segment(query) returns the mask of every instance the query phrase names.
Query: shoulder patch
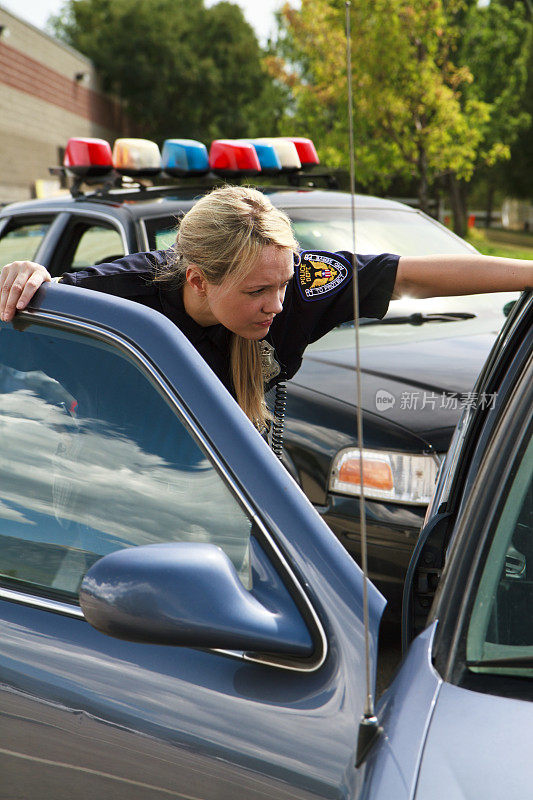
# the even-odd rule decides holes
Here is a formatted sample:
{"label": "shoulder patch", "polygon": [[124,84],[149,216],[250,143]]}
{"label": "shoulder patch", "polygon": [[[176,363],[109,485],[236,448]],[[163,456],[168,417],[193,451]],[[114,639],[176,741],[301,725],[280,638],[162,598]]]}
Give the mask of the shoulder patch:
{"label": "shoulder patch", "polygon": [[325,251],[302,251],[300,255],[300,262],[295,268],[297,282],[301,296],[307,302],[319,300],[325,296],[335,294],[345,284],[350,280],[352,273],[352,266],[348,260],[337,254]]}

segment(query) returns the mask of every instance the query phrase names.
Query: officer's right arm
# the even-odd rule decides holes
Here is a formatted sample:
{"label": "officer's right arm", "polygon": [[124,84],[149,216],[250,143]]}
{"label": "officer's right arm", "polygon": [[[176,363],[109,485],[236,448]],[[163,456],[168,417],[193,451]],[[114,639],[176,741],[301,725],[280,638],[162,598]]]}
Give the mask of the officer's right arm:
{"label": "officer's right arm", "polygon": [[[154,273],[159,265],[167,263],[168,251],[151,251],[131,254],[107,263],[103,263],[71,273],[64,273],[60,279],[62,283],[100,291],[121,297],[137,300],[148,295],[157,295],[157,289],[152,285]],[[53,280],[45,267],[34,262],[20,261],[6,265],[0,272],[0,320],[10,321],[17,310],[25,308],[41,284]]]}
{"label": "officer's right arm", "polygon": [[0,272],[0,320],[9,321],[13,318],[15,311],[25,308],[42,283],[51,281],[51,277],[44,266],[30,261],[16,261],[4,266]]}

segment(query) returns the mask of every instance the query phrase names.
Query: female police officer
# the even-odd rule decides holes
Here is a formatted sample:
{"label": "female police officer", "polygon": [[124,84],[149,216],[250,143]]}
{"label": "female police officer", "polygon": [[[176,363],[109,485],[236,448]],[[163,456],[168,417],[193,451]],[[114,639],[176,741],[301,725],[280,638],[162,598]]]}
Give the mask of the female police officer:
{"label": "female police officer", "polygon": [[[175,245],[169,250],[134,254],[113,262],[62,276],[61,282],[110,293],[140,302],[162,312],[182,330],[243,408],[248,417],[262,430],[269,416],[264,403],[264,388],[294,375],[301,363],[304,347],[338,324],[353,317],[350,253],[307,252],[300,255],[288,217],[259,191],[239,186],[216,189],[199,200],[181,221]],[[414,257],[382,256],[357,256],[360,315],[367,317],[383,317],[391,297],[403,294],[418,297],[520,290],[533,285],[533,262],[471,255]],[[0,276],[0,318],[10,321],[16,310],[24,308],[41,283],[52,280],[45,268],[32,262],[15,262],[4,267]]]}

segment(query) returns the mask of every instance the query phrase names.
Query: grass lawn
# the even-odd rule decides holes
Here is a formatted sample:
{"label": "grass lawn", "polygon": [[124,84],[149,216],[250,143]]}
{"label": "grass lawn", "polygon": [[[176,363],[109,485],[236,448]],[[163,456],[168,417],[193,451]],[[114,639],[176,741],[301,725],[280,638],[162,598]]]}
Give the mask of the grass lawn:
{"label": "grass lawn", "polygon": [[466,239],[481,252],[486,255],[524,259],[533,259],[533,234],[507,230],[493,229],[471,229]]}

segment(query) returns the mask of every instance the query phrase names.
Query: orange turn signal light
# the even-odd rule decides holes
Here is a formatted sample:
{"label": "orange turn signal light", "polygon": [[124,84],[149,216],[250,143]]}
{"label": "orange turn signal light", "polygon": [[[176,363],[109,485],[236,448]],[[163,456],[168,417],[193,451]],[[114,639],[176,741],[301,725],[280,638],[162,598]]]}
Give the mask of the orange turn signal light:
{"label": "orange turn signal light", "polygon": [[[377,489],[385,491],[391,491],[394,487],[392,471],[390,465],[384,461],[363,457],[363,479],[365,487]],[[361,477],[360,462],[359,458],[345,460],[339,469],[338,480],[345,483],[361,485]]]}

